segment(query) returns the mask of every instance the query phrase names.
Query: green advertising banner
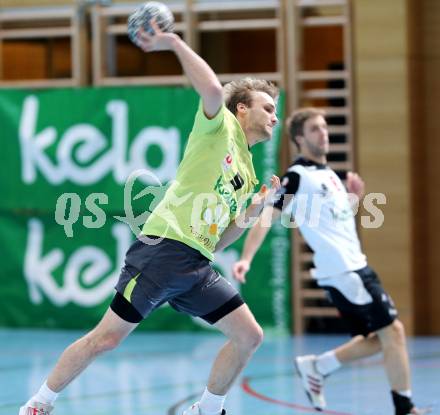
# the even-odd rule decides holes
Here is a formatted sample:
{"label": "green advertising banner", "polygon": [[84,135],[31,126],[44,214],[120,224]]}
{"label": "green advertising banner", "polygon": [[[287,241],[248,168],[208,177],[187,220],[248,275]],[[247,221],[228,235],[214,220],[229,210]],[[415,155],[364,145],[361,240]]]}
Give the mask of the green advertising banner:
{"label": "green advertising banner", "polygon": [[198,103],[198,97],[192,89],[183,88],[151,87],[143,88],[63,89],[32,93],[20,90],[10,91],[5,90],[0,92],[0,118],[3,158],[0,167],[1,177],[8,177],[2,184],[3,191],[9,197],[0,199],[0,208],[14,209],[19,208],[43,211],[53,211],[59,195],[65,192],[77,193],[83,201],[91,192],[101,192],[108,195],[108,204],[103,208],[110,211],[123,211],[123,187],[131,172],[140,169],[147,169],[156,177],[143,176],[141,180],[147,185],[157,185],[157,179],[163,184],[173,179],[191,129]]}
{"label": "green advertising banner", "polygon": [[[26,327],[89,328],[98,322],[113,297],[115,284],[127,249],[135,237],[135,230],[126,223],[142,224],[152,196],[159,197],[166,189],[166,184],[173,179],[191,129],[199,98],[193,90],[181,88],[136,88],[69,89],[33,92],[0,91],[0,136],[3,157],[0,166],[0,186],[3,196],[0,200],[0,243],[3,261],[0,277],[3,295],[0,307],[0,325]],[[290,320],[289,240],[287,229],[278,224],[272,229],[254,262],[247,284],[238,287],[259,322],[267,329],[282,333],[289,330]],[[140,328],[154,330],[200,330],[208,328],[204,322],[178,313],[165,305],[142,323]],[[278,130],[273,140],[253,147],[255,167],[260,181],[268,183],[271,174],[278,171],[278,154],[280,135]],[[231,275],[232,264],[240,257],[243,239],[216,255],[215,267],[234,284]],[[150,173],[132,176],[139,169]]]}

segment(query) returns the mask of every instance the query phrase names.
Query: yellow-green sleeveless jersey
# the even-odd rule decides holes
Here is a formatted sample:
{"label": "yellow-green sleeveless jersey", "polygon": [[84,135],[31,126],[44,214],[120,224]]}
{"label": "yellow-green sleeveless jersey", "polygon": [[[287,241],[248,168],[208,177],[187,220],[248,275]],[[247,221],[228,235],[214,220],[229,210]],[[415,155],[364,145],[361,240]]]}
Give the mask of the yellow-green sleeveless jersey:
{"label": "yellow-green sleeveless jersey", "polygon": [[213,253],[222,233],[237,216],[258,183],[252,162],[252,158],[245,135],[235,116],[223,105],[213,120],[206,117],[200,102],[194,125],[175,179],[167,190],[164,197],[148,218],[142,230],[143,234],[168,238],[182,242],[199,251],[209,259],[213,260]]}

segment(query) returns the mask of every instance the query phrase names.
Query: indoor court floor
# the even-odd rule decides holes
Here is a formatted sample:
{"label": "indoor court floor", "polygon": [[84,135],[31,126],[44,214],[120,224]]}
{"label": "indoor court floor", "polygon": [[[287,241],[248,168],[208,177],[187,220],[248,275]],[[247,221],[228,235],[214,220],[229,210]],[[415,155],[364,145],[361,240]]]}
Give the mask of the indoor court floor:
{"label": "indoor court floor", "polygon": [[[210,365],[223,340],[222,336],[217,334],[191,334],[149,333],[135,332],[116,350],[100,358],[79,378],[68,387],[57,401],[55,415],[181,415],[184,409],[199,398],[204,388],[209,372]],[[339,344],[349,338],[344,336],[272,337],[266,334],[266,339],[228,396],[226,404],[227,415],[293,415],[319,413],[310,408],[292,364],[294,355],[322,352]],[[38,389],[62,350],[83,333],[71,331],[46,331],[0,330],[0,415],[16,415],[21,404]],[[325,389],[329,408],[320,414],[337,415],[393,415],[387,383],[381,363],[381,357],[377,356],[345,367],[328,378]],[[409,345],[413,375],[413,389],[416,403],[420,405],[434,405],[433,414],[440,414],[440,337],[409,338]]]}

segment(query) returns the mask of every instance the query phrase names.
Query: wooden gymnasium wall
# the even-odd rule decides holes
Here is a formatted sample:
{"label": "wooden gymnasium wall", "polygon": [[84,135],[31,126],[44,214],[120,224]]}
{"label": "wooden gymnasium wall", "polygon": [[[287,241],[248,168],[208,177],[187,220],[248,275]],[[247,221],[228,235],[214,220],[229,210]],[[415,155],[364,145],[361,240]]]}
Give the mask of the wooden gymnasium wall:
{"label": "wooden gymnasium wall", "polygon": [[386,288],[394,299],[409,333],[412,332],[414,310],[412,293],[414,288],[412,278],[412,230],[410,148],[410,121],[408,72],[407,11],[407,0],[356,0],[354,28],[355,36],[355,83],[356,87],[357,151],[358,168],[366,183],[366,191],[386,194],[387,203],[382,208],[384,215],[384,223],[380,228],[374,229],[361,228],[361,237],[370,265],[376,269]]}
{"label": "wooden gymnasium wall", "polygon": [[440,246],[440,172],[438,168],[440,119],[438,112],[440,103],[440,4],[437,0],[355,0],[355,70],[357,133],[357,157],[359,169],[367,184],[367,192],[383,192],[387,198],[387,203],[383,208],[385,218],[384,225],[378,229],[361,229],[362,241],[370,263],[379,273],[387,290],[392,294],[409,333],[424,334],[440,334],[440,279],[437,274],[440,267],[440,255],[436,254]]}
{"label": "wooden gymnasium wall", "polygon": [[[47,78],[61,78],[70,76],[71,70],[70,41],[63,38],[57,38],[49,41],[42,39],[25,39],[6,41],[0,45],[1,51],[3,55],[3,62],[0,61],[0,71],[1,75],[4,80],[38,79]],[[77,4],[77,0],[0,0],[0,14],[2,8],[25,8],[63,6],[71,6]]]}
{"label": "wooden gymnasium wall", "polygon": [[414,245],[414,295],[416,332],[426,334],[440,334],[440,279],[438,275],[440,267],[440,257],[438,253],[440,246],[440,172],[439,168],[440,144],[440,119],[439,115],[440,101],[440,2],[436,0],[410,0],[410,36],[411,102],[412,126],[411,124],[412,150],[413,229]]}

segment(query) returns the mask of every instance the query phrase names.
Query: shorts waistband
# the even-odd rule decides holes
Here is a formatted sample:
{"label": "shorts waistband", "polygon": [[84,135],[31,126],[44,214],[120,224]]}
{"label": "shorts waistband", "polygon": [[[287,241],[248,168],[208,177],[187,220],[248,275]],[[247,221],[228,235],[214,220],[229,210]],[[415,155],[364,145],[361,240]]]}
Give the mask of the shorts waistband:
{"label": "shorts waistband", "polygon": [[158,244],[164,243],[168,244],[173,245],[178,249],[182,250],[186,252],[190,255],[200,260],[205,260],[209,263],[209,259],[204,256],[201,252],[182,242],[174,239],[164,237],[160,237],[156,235],[140,235],[138,238],[139,241],[143,243],[142,238],[147,238],[155,240],[162,239]]}

